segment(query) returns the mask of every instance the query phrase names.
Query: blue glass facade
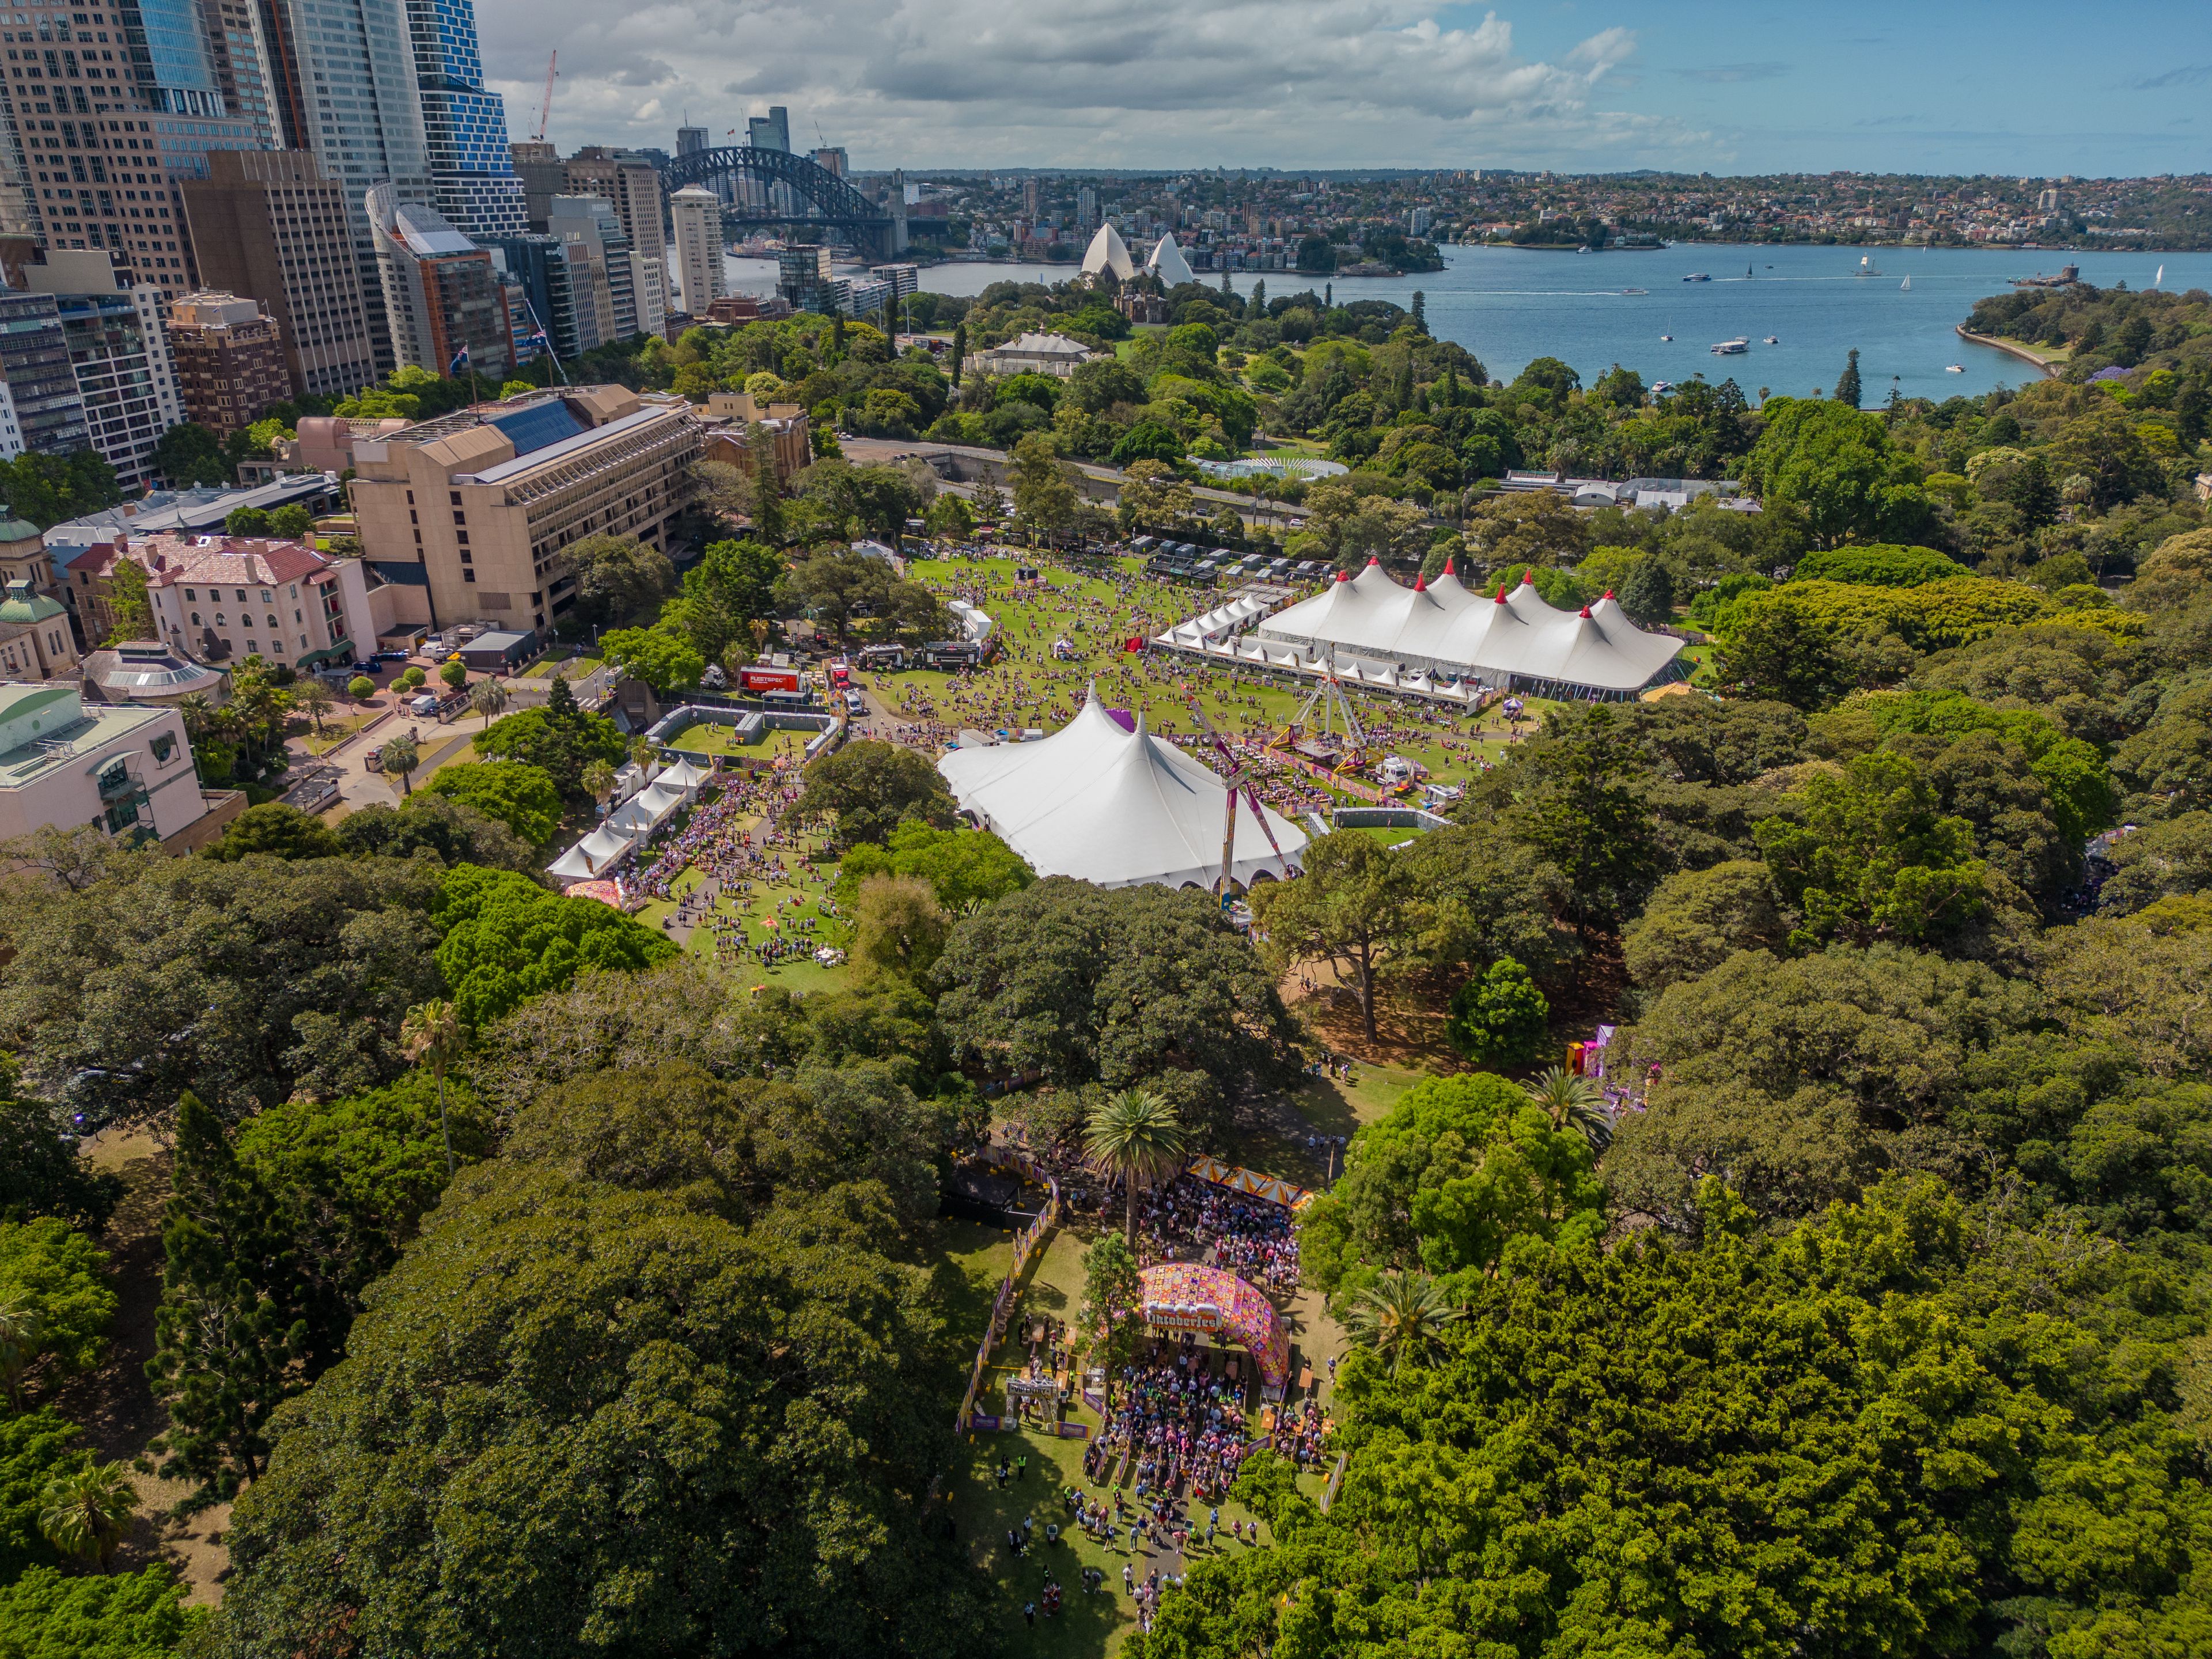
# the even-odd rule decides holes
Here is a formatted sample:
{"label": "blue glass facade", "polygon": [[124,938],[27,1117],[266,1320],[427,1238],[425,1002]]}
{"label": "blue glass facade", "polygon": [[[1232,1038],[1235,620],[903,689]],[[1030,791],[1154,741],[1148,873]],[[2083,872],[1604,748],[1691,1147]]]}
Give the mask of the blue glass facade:
{"label": "blue glass facade", "polygon": [[527,229],[524,189],[513,167],[502,100],[483,88],[481,59],[472,0],[407,0],[408,22],[420,94],[430,170],[437,209],[456,228],[477,241],[522,234]]}

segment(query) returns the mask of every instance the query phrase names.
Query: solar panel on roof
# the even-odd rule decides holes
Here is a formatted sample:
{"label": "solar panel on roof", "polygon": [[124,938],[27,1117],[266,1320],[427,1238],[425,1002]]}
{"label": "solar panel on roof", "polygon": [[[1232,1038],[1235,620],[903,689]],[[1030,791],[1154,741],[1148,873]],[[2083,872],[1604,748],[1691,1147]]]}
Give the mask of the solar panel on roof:
{"label": "solar panel on roof", "polygon": [[489,423],[499,429],[514,446],[518,457],[578,435],[589,429],[562,399],[554,398],[489,419]]}

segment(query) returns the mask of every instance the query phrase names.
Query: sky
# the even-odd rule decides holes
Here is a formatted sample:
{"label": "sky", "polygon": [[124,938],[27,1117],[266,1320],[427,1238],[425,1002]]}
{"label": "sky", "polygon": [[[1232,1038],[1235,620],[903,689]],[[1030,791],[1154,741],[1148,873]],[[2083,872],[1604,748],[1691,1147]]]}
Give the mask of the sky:
{"label": "sky", "polygon": [[1550,167],[1560,170],[1851,171],[2101,176],[2212,171],[2212,34],[2202,0],[2109,0],[2091,8],[2046,0],[1744,3],[1740,0],[1506,0],[1495,9],[1407,0],[477,0],[488,83],[505,95],[512,137],[536,131],[550,50],[562,61],[547,136],[565,152],[590,143],[672,149],[686,115],[720,143],[773,103],[788,107],[794,149],[841,143],[856,167]]}

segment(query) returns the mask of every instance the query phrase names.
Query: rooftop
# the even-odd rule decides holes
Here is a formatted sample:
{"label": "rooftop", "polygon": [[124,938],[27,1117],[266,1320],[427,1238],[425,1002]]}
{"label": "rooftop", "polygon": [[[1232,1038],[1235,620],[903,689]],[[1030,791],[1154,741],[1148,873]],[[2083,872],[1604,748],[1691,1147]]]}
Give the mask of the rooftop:
{"label": "rooftop", "polygon": [[66,767],[80,756],[169,716],[168,710],[135,704],[100,705],[88,712],[78,685],[31,685],[0,683],[0,788],[19,788]]}
{"label": "rooftop", "polygon": [[125,697],[142,696],[167,698],[197,690],[216,699],[224,678],[222,671],[199,664],[156,641],[129,641],[94,652],[85,659],[82,666],[85,678],[108,692]]}

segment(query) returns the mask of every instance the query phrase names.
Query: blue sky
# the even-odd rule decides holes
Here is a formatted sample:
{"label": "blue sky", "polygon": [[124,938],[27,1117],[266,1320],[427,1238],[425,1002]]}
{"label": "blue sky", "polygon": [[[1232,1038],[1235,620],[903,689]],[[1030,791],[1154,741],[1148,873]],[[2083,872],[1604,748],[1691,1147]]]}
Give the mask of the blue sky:
{"label": "blue sky", "polygon": [[2212,170],[2212,7],[2202,1],[2095,5],[1857,0],[1851,4],[1628,3],[1626,0],[1508,0],[1492,8],[1389,0],[477,0],[485,62],[518,137],[533,125],[549,49],[563,63],[550,136],[563,147],[605,142],[669,147],[685,115],[719,136],[775,103],[790,108],[795,140],[844,144],[857,167],[1490,167],[1748,172],[1850,170],[2097,175]]}

